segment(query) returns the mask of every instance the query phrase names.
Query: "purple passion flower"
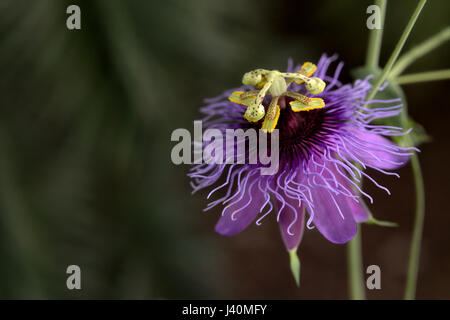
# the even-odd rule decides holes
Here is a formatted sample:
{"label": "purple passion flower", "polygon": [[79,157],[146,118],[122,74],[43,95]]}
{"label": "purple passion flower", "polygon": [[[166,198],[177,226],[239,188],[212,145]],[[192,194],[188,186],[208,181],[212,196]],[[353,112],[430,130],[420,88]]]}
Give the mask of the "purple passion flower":
{"label": "purple passion flower", "polygon": [[[363,196],[373,202],[372,198],[360,188],[359,183],[363,177],[389,193],[388,189],[379,184],[363,170],[370,168],[389,175],[399,176],[387,171],[398,168],[408,161],[412,148],[401,148],[385,137],[405,134],[401,128],[370,124],[373,120],[398,115],[401,110],[400,99],[364,101],[371,87],[368,78],[356,81],[352,84],[342,84],[338,79],[344,63],[340,62],[332,75],[327,74],[330,65],[336,58],[323,55],[317,65],[308,63],[295,67],[289,60],[286,76],[297,72],[309,76],[313,73],[319,80],[323,79],[324,84],[318,94],[310,94],[315,91],[295,79],[287,79],[285,90],[290,93],[277,97],[275,122],[267,129],[261,119],[248,117],[249,104],[242,103],[244,99],[236,101],[236,95],[260,88],[268,81],[267,76],[259,77],[252,87],[248,85],[230,90],[215,98],[205,100],[206,106],[201,109],[204,127],[218,129],[223,132],[227,129],[263,128],[270,132],[275,128],[279,131],[279,169],[274,175],[260,175],[261,164],[225,164],[206,163],[194,165],[189,173],[194,191],[213,186],[208,199],[220,189],[223,195],[210,203],[204,211],[208,210],[219,204],[223,205],[222,215],[214,229],[222,236],[232,236],[241,232],[255,220],[258,226],[266,216],[273,212],[276,216],[286,248],[290,251],[296,250],[301,240],[305,225],[310,229],[317,228],[327,240],[339,244],[346,243],[355,236],[358,223],[367,221],[371,217],[363,201]],[[261,99],[262,113],[269,113],[271,95],[269,90],[266,96]],[[384,104],[381,108],[367,108],[371,103]],[[308,104],[304,97],[317,106],[308,108]],[[293,108],[303,103],[304,108],[298,109]]]}

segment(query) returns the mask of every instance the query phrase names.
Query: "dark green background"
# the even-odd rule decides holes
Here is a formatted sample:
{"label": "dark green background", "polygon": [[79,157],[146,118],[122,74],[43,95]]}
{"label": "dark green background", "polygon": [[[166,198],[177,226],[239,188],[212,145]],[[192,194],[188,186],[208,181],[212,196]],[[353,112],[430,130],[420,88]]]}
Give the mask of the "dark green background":
{"label": "dark green background", "polygon": [[[301,288],[297,289],[290,273],[288,259],[273,216],[268,217],[260,228],[255,225],[234,238],[220,237],[212,230],[221,209],[203,213],[206,192],[191,196],[186,166],[175,166],[170,162],[171,132],[180,127],[192,129],[192,121],[199,118],[203,98],[215,96],[225,90],[239,85],[243,73],[253,68],[284,69],[290,56],[298,62],[317,61],[322,53],[338,53],[345,64],[342,79],[350,81],[350,70],[364,63],[367,43],[366,9],[373,1],[259,1],[179,0],[157,1],[132,0],[76,1],[46,0],[0,0],[0,298],[340,298],[347,298],[345,247],[329,243],[315,230],[307,231],[299,251],[302,263]],[[450,298],[450,268],[449,139],[449,81],[405,86],[410,112],[425,127],[434,140],[420,148],[426,187],[427,210],[417,298]],[[401,180],[370,172],[393,192],[391,197],[367,183],[367,190],[376,198],[372,211],[377,218],[398,222],[399,228],[363,227],[364,265],[378,264],[382,272],[382,290],[368,292],[369,298],[402,298],[414,207],[412,177],[408,166],[399,171]],[[449,23],[450,1],[430,0],[406,44],[407,49],[439,31]],[[381,59],[385,63],[418,1],[389,1]],[[446,44],[406,70],[412,72],[448,68],[449,48]],[[66,267],[71,264],[80,265],[82,272],[82,291],[69,291],[66,287]],[[78,3],[82,14],[82,31],[69,31],[66,27],[66,6]]]}

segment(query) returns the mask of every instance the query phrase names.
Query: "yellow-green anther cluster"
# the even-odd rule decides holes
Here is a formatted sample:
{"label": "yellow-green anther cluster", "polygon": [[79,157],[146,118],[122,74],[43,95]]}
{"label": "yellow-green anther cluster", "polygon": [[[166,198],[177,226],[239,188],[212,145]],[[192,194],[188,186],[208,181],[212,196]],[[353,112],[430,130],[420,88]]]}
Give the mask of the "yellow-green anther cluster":
{"label": "yellow-green anther cluster", "polygon": [[256,70],[253,71],[245,73],[243,77],[242,82],[245,85],[250,85],[255,86],[262,81],[262,74],[257,72]]}
{"label": "yellow-green anther cluster", "polygon": [[311,78],[310,77],[309,81],[305,81],[305,86],[308,91],[312,94],[316,95],[322,93],[325,88],[326,84],[325,83],[322,79],[315,77]]}
{"label": "yellow-green anther cluster", "polygon": [[[244,118],[251,122],[257,122],[265,117],[265,119],[262,125],[262,131],[270,132],[274,129],[277,123],[280,112],[280,108],[277,104],[280,97],[287,96],[294,98],[295,101],[290,102],[291,107],[294,112],[305,111],[322,108],[325,106],[324,101],[320,98],[313,98],[302,95],[298,93],[287,91],[287,87],[293,82],[300,84],[304,82],[308,92],[314,95],[320,94],[324,90],[326,85],[324,81],[317,77],[309,78],[316,71],[316,66],[307,61],[297,73],[283,73],[277,70],[272,70],[258,69],[245,73],[242,80],[242,84],[254,86],[258,90],[254,90],[246,92],[234,92],[229,98],[230,101],[248,106],[244,114]],[[262,103],[267,93],[271,94],[271,102],[266,113],[265,108]]]}

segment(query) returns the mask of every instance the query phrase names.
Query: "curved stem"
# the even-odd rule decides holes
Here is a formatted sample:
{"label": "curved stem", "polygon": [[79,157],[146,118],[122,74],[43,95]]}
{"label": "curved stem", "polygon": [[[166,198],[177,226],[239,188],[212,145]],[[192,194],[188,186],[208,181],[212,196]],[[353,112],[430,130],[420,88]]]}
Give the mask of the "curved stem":
{"label": "curved stem", "polygon": [[[417,282],[419,266],[419,262],[423,229],[425,214],[425,191],[422,173],[419,159],[417,153],[414,153],[410,158],[414,181],[416,205],[413,231],[410,249],[404,298],[404,299],[411,300],[415,298],[415,294]],[[406,128],[409,126],[408,121],[408,112],[404,108],[400,115],[401,127]],[[403,137],[404,141],[402,144],[409,146],[413,146],[413,142],[409,134]]]}
{"label": "curved stem", "polygon": [[374,29],[370,32],[368,45],[366,57],[366,67],[377,68],[379,65],[379,60],[382,38],[384,24],[386,8],[386,0],[378,0],[374,3],[380,8],[381,29]]}
{"label": "curved stem", "polygon": [[355,300],[365,300],[365,292],[363,282],[362,268],[363,268],[362,260],[361,237],[361,228],[358,224],[358,229],[356,234],[354,238],[348,243],[347,248],[347,263],[349,279],[350,299]]}
{"label": "curved stem", "polygon": [[416,154],[411,157],[411,164],[414,176],[414,180],[416,196],[416,206],[414,226],[411,243],[409,260],[408,265],[407,278],[404,299],[411,300],[415,298],[415,294],[418,275],[420,253],[425,213],[425,193],[420,163],[417,154]]}
{"label": "curved stem", "polygon": [[[411,300],[415,298],[415,294],[417,282],[418,274],[421,245],[425,214],[425,191],[422,173],[418,155],[415,153],[411,158],[411,164],[413,172],[416,201],[415,216],[408,265],[407,275],[404,299]],[[408,127],[408,115],[405,109],[401,114],[400,120],[403,127]],[[412,146],[413,144],[410,135],[404,137],[406,146]]]}
{"label": "curved stem", "polygon": [[442,70],[426,72],[411,74],[400,76],[396,78],[395,79],[396,83],[401,85],[422,82],[442,80],[450,79],[450,69],[445,69],[447,70]]}
{"label": "curved stem", "polygon": [[416,22],[418,17],[426,2],[426,0],[420,0],[416,8],[400,38],[386,65],[383,70],[380,76],[376,81],[374,85],[368,95],[366,99],[367,101],[372,100],[375,96],[379,88],[384,82],[387,78],[403,47],[413,27]]}
{"label": "curved stem", "polygon": [[400,57],[389,75],[389,78],[394,78],[400,75],[407,67],[418,59],[436,48],[444,43],[450,39],[450,27],[447,27],[429,39],[420,44],[409,51]]}
{"label": "curved stem", "polygon": [[[353,239],[348,243],[347,248],[347,258],[348,278],[350,299],[355,300],[365,300],[365,290],[363,278],[362,245],[361,247],[362,236],[361,225],[357,223],[357,231]],[[358,163],[357,165],[358,169],[362,169]],[[362,185],[362,179],[358,184]],[[353,191],[358,192],[355,187]]]}
{"label": "curved stem", "polygon": [[[412,161],[415,179],[417,197],[416,220],[411,248],[410,262],[408,272],[408,282],[406,292],[406,297],[414,297],[415,285],[417,277],[418,262],[423,224],[424,209],[419,205],[424,202],[424,196],[423,184],[417,155],[414,155]],[[348,245],[348,259],[349,281],[352,299],[364,299],[364,291],[362,273],[362,267],[360,231],[358,231],[353,240]],[[366,98],[366,102],[372,100],[375,96],[379,88],[388,77],[417,19],[427,0],[420,0],[416,8],[393,51],[380,76],[376,81]],[[378,59],[381,45],[381,32],[380,37],[372,36],[370,38],[369,48],[373,48],[372,52],[367,54],[367,65]],[[402,114],[403,122],[407,122],[407,115],[405,110]],[[408,135],[407,139],[412,140]]]}
{"label": "curved stem", "polygon": [[[355,300],[361,300],[365,299],[365,294],[363,282],[362,266],[361,233],[361,229],[359,225],[356,235],[347,245],[347,257],[348,279],[350,294],[350,299]],[[386,6],[386,0],[377,0],[376,3],[380,8],[381,12],[381,28],[372,30],[370,33],[367,53],[366,58],[366,65],[374,68],[378,68],[382,37],[382,32],[384,25]]]}

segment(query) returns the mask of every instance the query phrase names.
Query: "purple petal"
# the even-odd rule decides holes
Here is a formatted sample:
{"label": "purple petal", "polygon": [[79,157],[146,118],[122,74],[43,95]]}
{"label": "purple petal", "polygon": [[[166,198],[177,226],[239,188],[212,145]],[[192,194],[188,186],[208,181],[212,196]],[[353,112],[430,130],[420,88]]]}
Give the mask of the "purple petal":
{"label": "purple petal", "polygon": [[361,197],[358,199],[359,203],[354,200],[350,198],[348,198],[349,205],[352,211],[355,221],[359,223],[367,221],[370,217],[371,215],[369,210],[368,210],[366,205]]}
{"label": "purple petal", "polygon": [[334,243],[345,243],[352,239],[356,233],[357,227],[350,205],[346,196],[340,194],[336,195],[336,194],[331,195],[331,192],[324,188],[318,187],[311,189],[311,193],[314,207],[313,210],[314,215],[313,222],[320,232],[330,241]]}
{"label": "purple petal", "polygon": [[304,228],[304,223],[305,209],[303,203],[299,206],[299,201],[288,198],[286,197],[284,207],[283,203],[276,199],[277,209],[282,210],[277,213],[280,215],[279,222],[280,229],[283,240],[285,245],[288,250],[292,250],[298,246],[301,240],[303,234]]}
{"label": "purple petal", "polygon": [[[346,197],[346,202],[347,201],[354,218],[356,222],[365,222],[370,218],[371,214],[366,205],[361,197],[359,197],[358,202],[354,199],[350,197]],[[352,185],[338,173],[335,169],[330,166],[328,167],[333,173],[337,181],[345,187],[351,194],[356,195]]]}
{"label": "purple petal", "polygon": [[377,134],[371,133],[370,132],[358,129],[352,129],[353,133],[359,138],[361,146],[360,150],[356,150],[358,156],[365,164],[382,169],[392,170],[401,167],[407,163],[410,155],[399,147],[389,140]]}
{"label": "purple petal", "polygon": [[221,235],[226,236],[232,236],[237,234],[244,230],[256,217],[261,210],[266,201],[262,194],[254,187],[255,183],[254,179],[249,179],[247,186],[242,192],[244,193],[242,199],[238,201],[239,196],[228,204],[228,206],[224,208],[222,215],[215,227],[215,231]]}

